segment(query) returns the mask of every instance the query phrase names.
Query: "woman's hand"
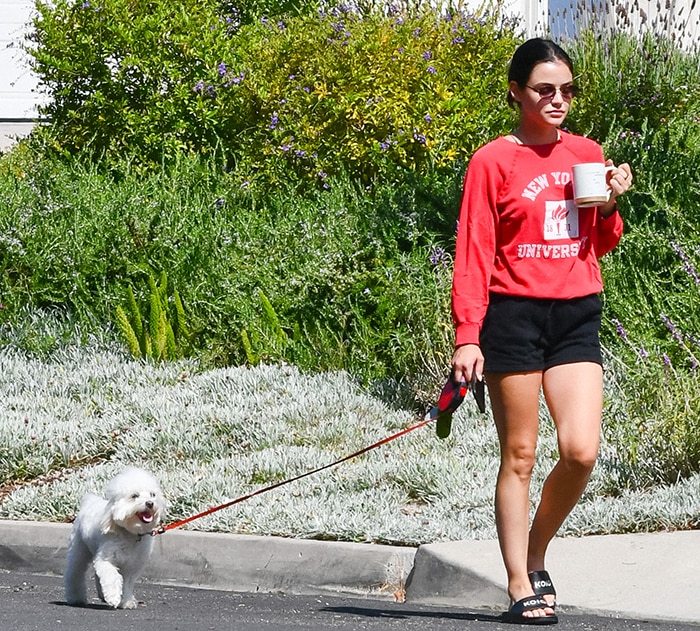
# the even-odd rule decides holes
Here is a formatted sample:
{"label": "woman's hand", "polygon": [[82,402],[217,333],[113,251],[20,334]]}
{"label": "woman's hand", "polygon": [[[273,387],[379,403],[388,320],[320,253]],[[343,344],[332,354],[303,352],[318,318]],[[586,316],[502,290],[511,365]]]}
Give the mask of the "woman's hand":
{"label": "woman's hand", "polygon": [[469,383],[474,373],[476,377],[479,381],[483,379],[484,358],[480,348],[477,344],[466,344],[456,348],[451,362],[453,370],[453,380],[458,383],[463,382]]}
{"label": "woman's hand", "polygon": [[616,198],[628,191],[632,184],[633,177],[629,164],[623,163],[616,167],[611,159],[605,161],[606,166],[613,167],[610,171],[608,177],[608,185],[611,191],[609,200],[606,204],[599,207],[601,214],[605,217],[609,216],[615,209]]}

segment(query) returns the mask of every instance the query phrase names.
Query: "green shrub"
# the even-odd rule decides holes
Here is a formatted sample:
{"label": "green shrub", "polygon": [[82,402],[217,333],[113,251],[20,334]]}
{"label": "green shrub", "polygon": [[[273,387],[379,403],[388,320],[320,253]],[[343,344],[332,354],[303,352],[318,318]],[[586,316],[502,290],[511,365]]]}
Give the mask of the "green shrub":
{"label": "green shrub", "polygon": [[506,65],[515,43],[514,25],[497,16],[441,15],[430,9],[415,15],[375,11],[364,15],[350,9],[335,9],[321,14],[292,16],[282,21],[264,20],[234,28],[232,14],[212,0],[163,1],[102,0],[99,5],[61,0],[55,4],[39,2],[30,49],[35,70],[51,100],[43,112],[51,122],[35,132],[40,145],[72,154],[90,147],[91,154],[111,166],[125,157],[145,165],[172,161],[179,151],[217,155],[252,181],[309,183],[324,187],[328,176],[343,172],[366,183],[399,170],[425,172],[432,168],[450,172],[480,144],[498,133],[511,115],[503,108]]}
{"label": "green shrub", "polygon": [[[168,270],[168,285],[176,287],[187,310],[193,352],[209,364],[241,364],[265,356],[311,369],[347,369],[365,379],[426,374],[425,365],[444,365],[449,336],[449,256],[446,242],[439,250],[421,217],[433,215],[423,201],[407,190],[382,185],[373,198],[349,180],[335,179],[332,189],[301,197],[283,188],[263,194],[232,186],[230,177],[215,166],[194,157],[147,176],[123,168],[121,176],[102,174],[76,160],[69,164],[50,160],[34,165],[30,172],[7,166],[14,173],[0,178],[0,295],[6,308],[0,311],[0,320],[14,320],[27,305],[41,309],[63,308],[94,330],[113,322],[117,307],[124,304],[125,287],[142,287],[155,270]],[[250,348],[245,349],[243,331],[247,333]],[[133,313],[127,319],[138,321]]]}
{"label": "green shrub", "polygon": [[575,132],[592,136],[600,141],[608,139],[615,130],[623,130],[631,134],[640,133],[645,129],[661,129],[672,120],[680,118],[692,119],[700,114],[700,94],[697,89],[698,72],[697,55],[684,52],[668,38],[650,34],[639,36],[605,30],[589,29],[564,44],[573,58],[582,92],[577,98],[567,123]]}
{"label": "green shrub", "polygon": [[159,284],[152,276],[148,276],[149,295],[148,310],[145,316],[138,304],[132,287],[128,285],[126,307],[116,305],[116,324],[133,357],[157,360],[175,360],[183,358],[189,350],[190,335],[181,298],[177,290],[173,289],[170,296],[167,277],[163,271]]}
{"label": "green shrub", "polygon": [[393,176],[397,170],[424,173],[431,169],[452,172],[455,164],[465,160],[477,146],[500,131],[511,114],[501,106],[505,89],[505,69],[515,41],[512,25],[502,23],[499,17],[468,16],[458,13],[442,16],[433,11],[415,15],[372,13],[364,16],[349,10],[334,10],[315,17],[291,19],[282,26],[263,24],[241,33],[237,44],[246,77],[238,93],[256,104],[247,123],[241,154],[249,161],[252,173],[277,180],[311,180],[323,186],[326,175],[342,171],[366,184]]}
{"label": "green shrub", "polygon": [[[669,355],[658,348],[648,347],[629,337],[621,322],[615,320],[620,335],[628,346],[626,351],[618,347],[616,356],[608,361],[615,387],[609,398],[604,431],[609,441],[616,449],[615,457],[621,488],[648,488],[661,484],[672,484],[697,472],[700,465],[700,417],[697,412],[700,405],[700,384],[697,378],[697,342],[691,350],[687,342],[678,340],[687,361],[693,362],[691,370],[680,362],[675,366]],[[676,328],[676,335],[683,336],[684,332]]]}
{"label": "green shrub", "polygon": [[146,162],[160,162],[161,157],[170,158],[178,151],[213,151],[218,143],[216,112],[208,111],[206,97],[192,90],[203,76],[216,75],[218,63],[230,54],[234,15],[221,15],[217,3],[209,0],[186,0],[182,2],[127,0],[88,0],[81,2],[59,0],[55,2],[38,2],[29,48],[33,59],[33,67],[51,100],[41,113],[49,119],[49,125],[36,130],[41,141],[61,152],[72,153],[89,147],[95,156],[113,161],[117,156],[136,155]]}

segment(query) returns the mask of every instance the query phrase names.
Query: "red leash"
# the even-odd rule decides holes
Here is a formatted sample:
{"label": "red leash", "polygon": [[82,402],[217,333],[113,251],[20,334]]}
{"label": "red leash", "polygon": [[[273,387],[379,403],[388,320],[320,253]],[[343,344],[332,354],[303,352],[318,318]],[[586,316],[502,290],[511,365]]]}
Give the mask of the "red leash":
{"label": "red leash", "polygon": [[413,425],[397,433],[383,439],[373,444],[334,462],[296,476],[259,489],[251,493],[218,506],[213,507],[200,513],[158,528],[152,532],[152,536],[163,534],[167,531],[181,526],[200,518],[227,508],[256,496],[317,473],[340,464],[381,446],[390,442],[408,433],[423,427],[438,417],[431,417]]}
{"label": "red leash", "polygon": [[152,536],[163,534],[167,531],[181,526],[200,518],[219,511],[251,498],[335,466],[368,452],[422,427],[433,421],[438,419],[438,436],[444,438],[449,435],[452,414],[461,403],[470,387],[475,395],[479,408],[483,413],[483,381],[481,383],[479,392],[478,383],[456,383],[449,378],[441,393],[437,406],[433,407],[428,418],[341,459],[291,478],[273,484],[259,489],[249,494],[189,517],[158,528],[152,532]]}

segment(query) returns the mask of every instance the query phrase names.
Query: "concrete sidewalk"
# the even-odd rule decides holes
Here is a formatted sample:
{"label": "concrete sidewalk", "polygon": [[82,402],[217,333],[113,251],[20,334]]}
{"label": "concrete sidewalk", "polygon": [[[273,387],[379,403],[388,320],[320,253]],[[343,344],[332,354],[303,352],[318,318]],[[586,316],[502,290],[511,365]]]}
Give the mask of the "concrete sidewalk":
{"label": "concrete sidewalk", "polygon": [[[496,541],[466,541],[432,544],[415,548],[183,531],[171,531],[157,537],[154,552],[142,580],[156,583],[245,592],[276,591],[297,594],[342,594],[391,599],[405,597],[407,602],[454,606],[480,610],[504,610],[507,606],[503,565]],[[639,619],[670,620],[700,623],[700,572],[700,530],[666,533],[603,536],[555,539],[550,547],[548,568],[556,584],[560,611],[601,614]],[[70,524],[0,521],[0,569],[59,575],[63,573]]]}

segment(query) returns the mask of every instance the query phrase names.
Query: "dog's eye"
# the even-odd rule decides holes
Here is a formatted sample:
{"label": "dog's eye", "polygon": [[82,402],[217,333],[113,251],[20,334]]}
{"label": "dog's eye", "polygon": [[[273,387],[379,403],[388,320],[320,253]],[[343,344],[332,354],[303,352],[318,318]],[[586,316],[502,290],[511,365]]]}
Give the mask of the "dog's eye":
{"label": "dog's eye", "polygon": [[131,495],[131,499],[137,499],[139,496],[139,494],[137,493],[135,493]]}

